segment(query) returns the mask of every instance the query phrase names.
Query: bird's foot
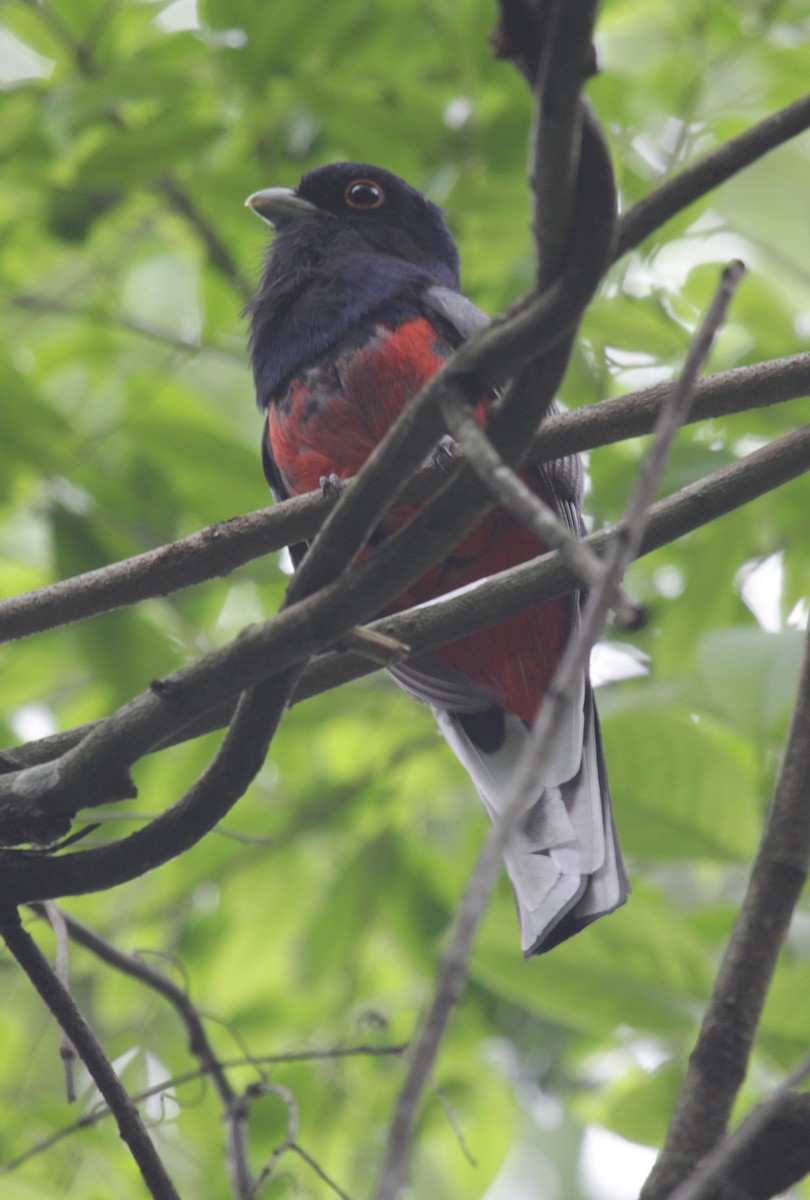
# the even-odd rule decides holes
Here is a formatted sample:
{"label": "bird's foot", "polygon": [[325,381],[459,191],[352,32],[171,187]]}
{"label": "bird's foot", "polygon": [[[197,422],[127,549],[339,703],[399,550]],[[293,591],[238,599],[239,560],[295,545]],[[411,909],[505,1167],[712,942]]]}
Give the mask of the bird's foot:
{"label": "bird's foot", "polygon": [[342,492],[342,482],[339,476],[334,473],[320,477],[319,483],[324,499],[337,500]]}
{"label": "bird's foot", "polygon": [[452,467],[456,460],[456,444],[450,435],[444,435],[433,450],[432,457],[433,466],[444,475],[448,475]]}

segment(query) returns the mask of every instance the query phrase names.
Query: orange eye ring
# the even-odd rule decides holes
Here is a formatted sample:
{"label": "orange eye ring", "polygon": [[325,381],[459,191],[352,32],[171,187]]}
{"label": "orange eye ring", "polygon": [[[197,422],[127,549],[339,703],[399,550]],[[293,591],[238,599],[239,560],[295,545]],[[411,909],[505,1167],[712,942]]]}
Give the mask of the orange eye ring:
{"label": "orange eye ring", "polygon": [[349,207],[359,210],[371,210],[381,207],[385,202],[385,194],[382,188],[372,180],[363,178],[351,181],[347,186],[344,193],[345,202]]}

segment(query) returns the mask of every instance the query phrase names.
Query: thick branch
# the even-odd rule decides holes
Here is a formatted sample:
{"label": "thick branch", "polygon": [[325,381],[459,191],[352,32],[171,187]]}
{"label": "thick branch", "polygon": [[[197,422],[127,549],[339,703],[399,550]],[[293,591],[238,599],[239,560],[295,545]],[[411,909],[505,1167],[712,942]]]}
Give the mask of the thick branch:
{"label": "thick branch", "polygon": [[541,68],[533,85],[536,99],[529,177],[533,207],[533,231],[538,271],[538,287],[547,286],[559,273],[564,262],[575,216],[576,169],[580,153],[583,124],[592,118],[580,93],[593,68],[593,32],[599,0],[580,0],[575,5],[559,0],[547,0],[542,7],[550,10],[550,35],[544,41]]}
{"label": "thick branch", "polygon": [[139,876],[189,849],[217,824],[241,796],[261,769],[269,746],[297,678],[296,670],[287,670],[242,695],[230,728],[216,756],[185,796],[149,825],[108,846],[56,858],[23,852],[0,854],[5,866],[0,883],[3,899],[40,900],[62,895],[103,890]]}
{"label": "thick branch", "polygon": [[642,1193],[644,1200],[657,1200],[670,1194],[674,1186],[687,1177],[724,1134],[734,1100],[742,1083],[760,1015],[781,947],[810,867],[810,808],[807,803],[807,782],[810,777],[810,637],[809,633],[795,707],[773,805],[753,868],[746,895],[722,964],[678,1100],[664,1149]]}
{"label": "thick branch", "polygon": [[[711,1164],[713,1168],[690,1194],[684,1195],[678,1200],[741,1200],[768,1200],[772,1197],[780,1196],[810,1173],[810,1094],[780,1089],[780,1094],[772,1094],[723,1145],[723,1155]],[[752,1118],[759,1117],[762,1111],[763,1121],[752,1129]]]}
{"label": "thick branch", "polygon": [[[157,597],[231,572],[262,555],[314,536],[333,503],[317,492],[208,527],[185,538],[137,556],[0,602],[0,642],[25,637],[147,599]],[[595,404],[547,420],[533,442],[529,461],[536,463],[650,433],[661,405],[674,385],[662,383],[649,388]],[[699,383],[689,423],[776,404],[810,394],[810,352],[707,376]],[[434,467],[425,467],[401,496],[404,501],[418,500],[435,491],[440,482]]]}
{"label": "thick branch", "polygon": [[[556,554],[549,554],[491,577],[472,590],[428,606],[412,609],[379,619],[367,628],[410,644],[414,652],[431,649],[490,626],[576,587],[576,581]],[[639,554],[644,555],[742,506],[810,470],[810,425],[783,437],[654,505]],[[297,702],[374,670],[366,660],[353,654],[328,653],[315,660],[305,672],[294,695]],[[49,762],[75,745],[101,722],[91,724],[2,751],[0,757],[7,771]],[[231,718],[234,703],[232,699],[185,726],[180,733],[168,729],[160,747],[222,727]],[[31,818],[29,803],[23,798],[5,797],[0,812],[0,827],[6,832]],[[584,544],[597,553],[603,553],[611,530],[602,530],[584,539]],[[246,682],[234,663],[232,685],[235,690]]]}

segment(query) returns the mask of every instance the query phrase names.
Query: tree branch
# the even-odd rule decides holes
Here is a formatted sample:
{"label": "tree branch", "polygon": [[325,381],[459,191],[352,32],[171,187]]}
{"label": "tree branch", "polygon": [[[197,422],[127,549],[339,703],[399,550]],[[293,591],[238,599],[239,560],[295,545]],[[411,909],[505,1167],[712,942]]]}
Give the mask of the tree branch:
{"label": "tree branch", "polygon": [[532,84],[535,97],[534,130],[530,138],[529,184],[533,207],[532,225],[537,263],[538,288],[548,286],[561,272],[576,221],[577,164],[581,156],[584,124],[592,120],[581,91],[593,70],[593,35],[599,0],[580,0],[575,5],[559,0],[546,0],[537,7],[548,10],[548,27],[541,46],[539,69]]}
{"label": "tree branch", "polygon": [[810,1094],[791,1091],[810,1070],[810,1061],[806,1060],[748,1116],[739,1128],[710,1155],[701,1171],[675,1191],[672,1200],[700,1200],[768,1200],[785,1192],[810,1172]]}
{"label": "tree branch", "polygon": [[0,930],[8,947],[71,1042],[116,1118],[121,1137],[133,1156],[153,1200],[181,1200],[178,1195],[135,1107],[92,1032],[72,999],[29,934],[23,927],[16,909],[1,906],[0,911]]}
{"label": "tree branch", "polygon": [[[263,555],[314,536],[333,502],[314,492],[269,508],[221,522],[151,551],[0,602],[0,642],[25,637],[222,576]],[[538,465],[551,459],[650,433],[661,405],[674,385],[663,383],[550,418],[533,440],[529,461]],[[689,423],[777,404],[810,394],[810,352],[707,376],[699,382]],[[403,502],[415,502],[435,492],[441,482],[434,467],[424,467],[401,495]],[[354,485],[353,480],[343,485],[348,492]]]}
{"label": "tree branch", "polygon": [[[234,1196],[239,1200],[253,1200],[254,1183],[249,1166],[245,1112],[240,1095],[233,1089],[226,1073],[209,1040],[200,1014],[187,993],[164,974],[148,964],[142,957],[126,954],[74,917],[60,909],[56,909],[72,941],[88,950],[105,963],[120,972],[136,979],[166,999],[176,1011],[186,1030],[190,1052],[197,1058],[202,1073],[210,1077],[222,1105],[228,1145],[227,1158]],[[48,909],[57,907],[49,904],[34,903],[30,907],[40,915],[49,916]]]}
{"label": "tree branch", "polygon": [[[402,1057],[407,1048],[407,1044],[378,1046],[363,1045],[272,1054],[265,1054],[222,1060],[220,1065],[225,1070],[263,1065],[276,1066],[286,1064],[365,1056],[375,1057],[380,1056]],[[47,1151],[56,1143],[113,1115],[110,1108],[101,1103],[78,1119],[38,1142],[23,1153],[1,1165],[0,1174],[9,1174],[38,1155]],[[201,1067],[194,1070],[168,1077],[132,1095],[132,1102],[138,1103],[206,1077],[207,1071]]]}
{"label": "tree branch", "polygon": [[200,778],[179,801],[144,828],[108,846],[57,857],[21,852],[0,852],[4,870],[0,884],[5,902],[27,901],[105,889],[141,875],[187,850],[213,828],[239,799],[263,765],[267,750],[283,713],[298,672],[292,668],[242,694],[233,721],[219,750]]}
{"label": "tree branch", "polygon": [[631,208],[620,221],[616,255],[617,259],[635,247],[654,231],[678,213],[774,149],[810,128],[810,92],[693,163]]}
{"label": "tree branch", "polygon": [[[545,547],[559,550],[561,558],[586,590],[598,584],[604,574],[604,565],[569,527],[530,488],[502,459],[469,410],[452,401],[443,400],[442,411],[449,431],[469,464],[495,497],[527,526]],[[623,628],[637,627],[641,612],[640,607],[622,588],[617,593],[617,617]]]}
{"label": "tree branch", "polygon": [[781,947],[810,868],[810,808],[807,803],[807,782],[810,777],[810,637],[808,633],[797,698],[772,807],[750,877],[746,894],[726,951],[675,1108],[664,1148],[642,1192],[643,1200],[659,1200],[690,1175],[724,1135],[736,1095],[743,1080],[760,1015]]}
{"label": "tree branch", "polygon": [[[414,652],[431,649],[490,626],[575,588],[577,582],[555,552],[493,576],[461,595],[378,619],[366,628],[409,644]],[[649,553],[790,481],[810,470],[810,426],[805,426],[729,465],[652,506],[648,525],[639,554]],[[294,695],[295,703],[370,672],[369,661],[354,654],[329,652],[314,660],[304,673]],[[7,772],[50,762],[73,747],[103,722],[95,722],[0,752],[0,763]],[[205,714],[177,728],[169,727],[156,749],[218,729],[229,722],[234,706],[233,698],[208,709]],[[35,808],[25,797],[1,794],[0,829],[8,838],[34,821]],[[610,528],[583,538],[584,544],[600,555],[612,537]],[[246,682],[234,662],[231,684],[235,690]]]}

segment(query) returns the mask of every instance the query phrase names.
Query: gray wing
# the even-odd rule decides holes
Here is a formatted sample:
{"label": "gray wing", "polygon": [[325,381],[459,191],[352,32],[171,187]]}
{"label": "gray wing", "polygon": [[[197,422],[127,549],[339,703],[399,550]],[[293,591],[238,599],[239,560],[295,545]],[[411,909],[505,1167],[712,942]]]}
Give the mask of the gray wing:
{"label": "gray wing", "polygon": [[[571,455],[546,463],[538,469],[554,501],[558,514],[580,537],[584,531],[579,507],[581,503],[584,478],[582,462],[578,455]],[[423,294],[423,303],[429,315],[438,317],[455,331],[460,344],[490,323],[490,318],[462,294],[443,287],[432,287]],[[561,411],[555,401],[549,411],[552,416]]]}
{"label": "gray wing", "polygon": [[459,343],[467,340],[476,332],[490,324],[490,318],[462,294],[448,288],[435,286],[426,290],[422,297],[422,302],[429,316],[433,317],[437,316],[456,332]]}

